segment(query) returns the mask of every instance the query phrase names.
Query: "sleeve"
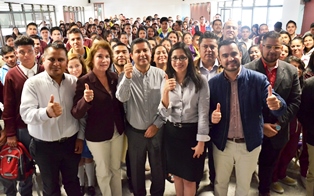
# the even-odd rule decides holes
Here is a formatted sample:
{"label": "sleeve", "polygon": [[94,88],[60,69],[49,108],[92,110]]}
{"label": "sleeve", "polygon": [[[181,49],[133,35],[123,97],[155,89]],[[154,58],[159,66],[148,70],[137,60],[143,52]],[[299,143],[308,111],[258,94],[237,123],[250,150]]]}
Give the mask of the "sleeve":
{"label": "sleeve", "polygon": [[131,87],[132,79],[129,79],[125,77],[124,73],[123,72],[120,76],[121,81],[118,84],[117,90],[116,93],[116,98],[121,102],[125,102],[129,100],[131,95]]}
{"label": "sleeve", "polygon": [[87,115],[86,114],[83,118],[79,119],[79,125],[80,127],[77,138],[83,140],[85,139],[85,135],[86,119]]}
{"label": "sleeve", "polygon": [[4,105],[3,118],[5,126],[6,132],[7,137],[15,136],[17,127],[16,125],[16,121],[18,113],[16,110],[17,107],[18,109],[16,95],[14,88],[14,82],[11,78],[10,74],[7,74],[5,81],[5,85],[3,91]]}
{"label": "sleeve", "polygon": [[284,127],[288,125],[288,124],[297,113],[298,112],[301,101],[301,90],[298,75],[296,70],[294,70],[293,78],[290,78],[293,80],[288,98],[286,99],[287,109],[282,115],[278,117],[278,120],[281,126]]}
{"label": "sleeve", "polygon": [[21,98],[20,113],[22,120],[27,124],[36,125],[45,123],[46,121],[50,119],[47,114],[46,109],[46,107],[42,108],[39,107],[39,103],[37,93],[35,89],[35,85],[32,81],[34,80],[29,79],[25,82]]}
{"label": "sleeve", "polygon": [[202,87],[200,90],[198,105],[198,132],[196,138],[197,141],[201,141],[205,142],[210,140],[209,133],[209,103],[210,93],[208,84],[206,79],[202,77],[201,76],[202,82]]}
{"label": "sleeve", "polygon": [[92,107],[92,101],[88,103],[89,102],[86,102],[84,98],[85,82],[80,79],[77,82],[75,95],[73,99],[73,106],[71,112],[74,118],[79,119],[83,118],[88,110],[89,109]]}

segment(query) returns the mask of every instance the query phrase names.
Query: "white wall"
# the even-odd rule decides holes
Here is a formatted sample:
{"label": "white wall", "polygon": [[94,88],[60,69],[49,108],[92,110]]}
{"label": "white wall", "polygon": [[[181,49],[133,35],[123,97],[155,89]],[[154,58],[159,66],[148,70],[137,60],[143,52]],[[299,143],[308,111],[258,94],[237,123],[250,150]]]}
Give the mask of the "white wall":
{"label": "white wall", "polygon": [[302,20],[303,22],[304,8],[304,4],[302,4],[301,5],[300,0],[285,0],[283,6],[283,8],[282,13],[283,13],[282,20],[282,27],[285,31],[286,27],[286,23],[290,20],[291,20],[295,21],[297,24],[301,24],[297,27],[297,34],[300,34],[302,27],[301,29]]}
{"label": "white wall", "polygon": [[[176,15],[180,15],[182,17],[190,15],[190,11],[189,2],[184,1],[180,0],[148,0],[144,1],[134,0],[133,1],[129,0],[104,0],[105,17],[108,18],[111,16],[122,14],[127,17],[134,17],[132,18],[147,16],[151,15],[152,16],[157,13],[159,17],[166,16],[166,17],[171,16],[175,19]],[[100,2],[97,0],[92,0],[92,3]]]}

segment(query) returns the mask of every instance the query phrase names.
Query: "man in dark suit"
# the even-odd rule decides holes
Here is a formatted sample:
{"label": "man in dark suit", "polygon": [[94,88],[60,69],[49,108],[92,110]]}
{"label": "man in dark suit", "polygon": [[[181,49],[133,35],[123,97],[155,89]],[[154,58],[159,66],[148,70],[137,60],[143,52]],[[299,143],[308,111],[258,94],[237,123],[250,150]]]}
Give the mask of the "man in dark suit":
{"label": "man in dark suit", "polygon": [[263,44],[260,45],[260,49],[262,54],[261,58],[245,65],[248,68],[257,71],[266,75],[275,92],[279,94],[287,103],[287,110],[283,115],[277,118],[271,114],[268,108],[263,110],[264,124],[264,135],[261,153],[259,156],[259,178],[260,182],[258,187],[260,196],[266,196],[270,195],[270,187],[272,180],[272,173],[281,150],[289,139],[289,122],[296,114],[299,108],[301,97],[300,98],[301,92],[297,70],[291,65],[283,61],[279,60],[279,58],[282,48],[280,40],[280,34],[274,31],[272,31],[265,34],[263,40]]}

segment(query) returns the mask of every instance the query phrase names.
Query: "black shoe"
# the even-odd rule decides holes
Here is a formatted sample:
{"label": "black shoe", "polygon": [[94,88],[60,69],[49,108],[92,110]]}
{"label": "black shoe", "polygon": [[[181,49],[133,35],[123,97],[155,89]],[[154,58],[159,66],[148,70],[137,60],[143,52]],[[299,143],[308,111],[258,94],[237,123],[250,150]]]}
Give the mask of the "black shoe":
{"label": "black shoe", "polygon": [[89,186],[88,188],[87,186],[87,194],[90,196],[95,196],[95,188],[93,186]]}
{"label": "black shoe", "polygon": [[130,192],[133,193],[133,187],[132,183],[131,178],[129,178],[127,179],[128,183],[128,187]]}
{"label": "black shoe", "polygon": [[80,186],[80,190],[82,195],[86,194],[85,193],[85,187],[84,186]]}
{"label": "black shoe", "polygon": [[169,173],[170,174],[167,174],[166,180],[171,183],[174,183],[173,175]]}

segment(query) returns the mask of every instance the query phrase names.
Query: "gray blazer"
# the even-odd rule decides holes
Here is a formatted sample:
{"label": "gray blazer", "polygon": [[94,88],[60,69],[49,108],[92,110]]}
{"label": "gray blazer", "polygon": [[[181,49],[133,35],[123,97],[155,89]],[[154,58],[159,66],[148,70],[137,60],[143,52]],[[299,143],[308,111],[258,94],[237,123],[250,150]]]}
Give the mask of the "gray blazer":
{"label": "gray blazer", "polygon": [[[277,71],[276,80],[273,89],[277,93],[285,100],[287,105],[287,109],[285,113],[281,116],[277,118],[271,114],[268,108],[264,108],[263,111],[264,123],[274,123],[279,122],[281,129],[277,135],[270,138],[272,144],[275,149],[279,149],[283,147],[288,142],[289,138],[289,124],[292,119],[297,113],[299,109],[299,106],[301,102],[301,90],[297,70],[294,66],[290,64],[280,60],[278,60],[278,67]],[[261,59],[257,59],[245,65],[246,68],[259,72],[266,75],[266,72]]]}

